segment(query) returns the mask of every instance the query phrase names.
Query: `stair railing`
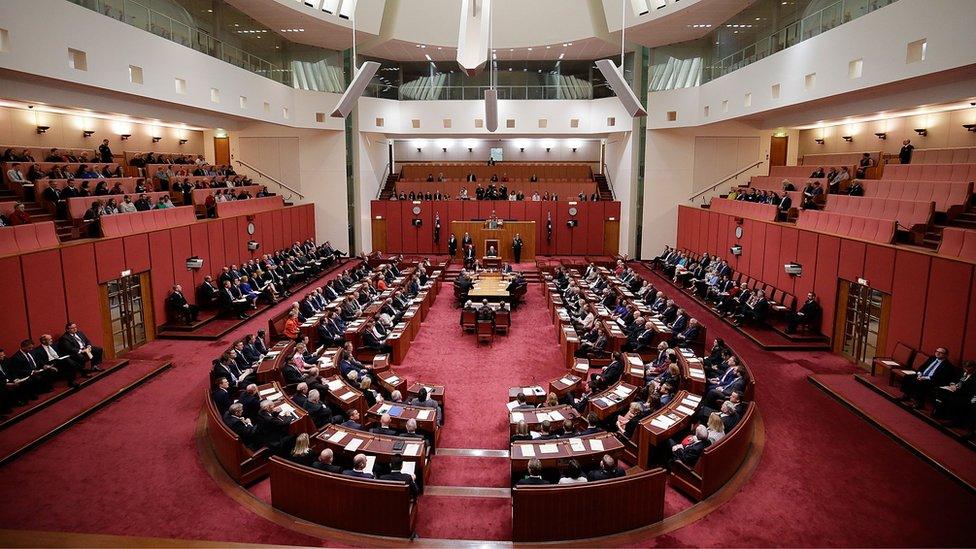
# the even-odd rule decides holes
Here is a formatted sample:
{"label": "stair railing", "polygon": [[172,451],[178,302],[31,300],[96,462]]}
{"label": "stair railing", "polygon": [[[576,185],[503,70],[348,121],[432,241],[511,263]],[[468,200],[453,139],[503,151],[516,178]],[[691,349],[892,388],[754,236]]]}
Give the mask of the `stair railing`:
{"label": "stair railing", "polygon": [[389,162],[388,162],[385,167],[383,174],[380,180],[380,184],[375,199],[380,199],[383,192],[386,188],[391,170],[391,166]]}
{"label": "stair railing", "polygon": [[705,204],[705,199],[703,195],[713,190],[717,187],[737,177],[747,171],[764,163],[764,160],[758,160],[721,179],[709,187],[698,192],[689,197],[687,201],[694,201],[695,198],[702,197],[702,203]]}
{"label": "stair railing", "polygon": [[[301,199],[304,199],[304,195],[301,193],[275,178],[263,172],[259,169],[241,160],[234,160],[240,165],[248,168],[264,178],[269,180],[277,185],[280,189],[284,189],[297,196]],[[289,195],[285,200],[289,200],[293,197]]]}
{"label": "stair railing", "polygon": [[608,168],[605,162],[602,165],[602,174],[606,181],[611,194],[611,199],[615,200],[615,191],[613,183],[610,177]]}

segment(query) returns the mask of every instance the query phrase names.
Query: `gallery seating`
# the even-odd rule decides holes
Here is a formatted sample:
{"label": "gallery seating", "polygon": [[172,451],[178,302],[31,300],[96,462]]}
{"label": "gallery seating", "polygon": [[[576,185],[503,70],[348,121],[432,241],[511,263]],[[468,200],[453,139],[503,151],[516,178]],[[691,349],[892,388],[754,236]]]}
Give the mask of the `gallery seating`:
{"label": "gallery seating", "polygon": [[866,197],[918,201],[931,201],[935,203],[935,211],[948,214],[951,219],[963,211],[968,204],[972,193],[973,184],[969,182],[897,180],[862,180]]}
{"label": "gallery seating", "polygon": [[940,164],[917,164],[913,163],[906,165],[896,164],[892,165],[886,165],[882,179],[887,180],[926,181],[940,181],[971,182],[976,181],[976,163]]}
{"label": "gallery seating", "polygon": [[976,147],[959,147],[957,148],[941,148],[919,149],[914,150],[912,156],[911,165],[928,164],[976,164]]}
{"label": "gallery seating", "polygon": [[105,216],[100,218],[101,232],[104,237],[118,237],[192,224],[197,221],[193,206],[180,207],[116,215]]}
{"label": "gallery seating", "polygon": [[218,203],[216,208],[218,217],[229,217],[252,214],[275,209],[279,209],[284,207],[283,198],[279,196],[266,197]]}
{"label": "gallery seating", "polygon": [[976,230],[953,227],[946,227],[942,233],[942,238],[938,253],[942,255],[973,261],[976,261]]}
{"label": "gallery seating", "polygon": [[844,214],[826,211],[810,210],[804,210],[799,217],[797,223],[797,228],[867,240],[879,243],[891,243],[895,234],[895,221]]}
{"label": "gallery seating", "polygon": [[865,197],[855,197],[844,195],[831,195],[826,204],[826,211],[864,217],[896,221],[900,228],[914,233],[921,237],[931,221],[934,211],[934,202],[929,201],[892,199]]}
{"label": "gallery seating", "polygon": [[0,255],[15,255],[50,248],[57,247],[59,243],[55,229],[55,223],[50,221],[8,227],[0,227]]}
{"label": "gallery seating", "polygon": [[[68,199],[68,212],[70,217],[75,220],[80,220],[84,217],[85,213],[95,201],[101,201],[104,205],[109,199],[113,199],[118,203],[122,203],[124,195],[104,195],[102,196],[76,197]],[[169,192],[164,191],[158,192],[144,193],[152,200],[153,204],[157,203],[162,197],[169,196]],[[134,203],[141,195],[133,193],[127,194]]]}
{"label": "gallery seating", "polygon": [[737,216],[747,217],[765,221],[776,221],[777,207],[773,205],[725,199],[715,197],[711,201],[709,209],[716,212]]}

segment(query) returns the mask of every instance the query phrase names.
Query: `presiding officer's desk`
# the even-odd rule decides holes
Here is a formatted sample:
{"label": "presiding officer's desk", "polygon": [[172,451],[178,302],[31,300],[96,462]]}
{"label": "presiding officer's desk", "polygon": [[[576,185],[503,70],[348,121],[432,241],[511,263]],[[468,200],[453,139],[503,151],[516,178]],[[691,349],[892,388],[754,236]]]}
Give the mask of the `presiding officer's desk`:
{"label": "presiding officer's desk", "polygon": [[413,473],[419,487],[424,484],[429,474],[428,462],[430,457],[425,439],[377,434],[335,425],[327,425],[322,431],[315,435],[315,447],[318,452],[326,448],[332,449],[336,463],[351,467],[355,454],[361,453],[372,457],[378,463],[389,463],[394,455],[400,455],[404,463],[403,473]]}
{"label": "presiding officer's desk", "polygon": [[580,417],[577,411],[572,407],[568,405],[556,405],[558,406],[543,407],[526,410],[512,410],[510,413],[510,434],[515,434],[519,421],[525,421],[530,431],[541,431],[541,426],[544,421],[549,421],[551,424],[551,432],[562,432],[563,428],[563,423],[565,419],[573,420],[574,425],[580,424]]}
{"label": "presiding officer's desk", "polygon": [[509,284],[508,276],[498,272],[480,272],[472,276],[473,286],[468,292],[468,299],[475,301],[480,301],[485,298],[491,301],[508,300],[511,294],[506,290]]}
{"label": "presiding officer's desk", "polygon": [[604,455],[609,454],[617,458],[624,450],[624,445],[614,434],[607,432],[602,432],[578,437],[543,440],[519,441],[512,443],[510,454],[513,479],[518,479],[527,469],[529,460],[537,458],[541,461],[543,468],[555,469],[564,461],[570,459],[576,459],[584,469],[597,466]]}

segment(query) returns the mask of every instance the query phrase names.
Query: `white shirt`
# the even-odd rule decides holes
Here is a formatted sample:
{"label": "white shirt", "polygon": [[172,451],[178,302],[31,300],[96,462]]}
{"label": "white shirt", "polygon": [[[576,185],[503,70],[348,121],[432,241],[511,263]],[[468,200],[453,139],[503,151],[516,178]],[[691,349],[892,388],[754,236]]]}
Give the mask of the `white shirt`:
{"label": "white shirt", "polygon": [[586,477],[582,476],[574,479],[567,477],[562,477],[558,482],[558,484],[586,483],[588,481]]}
{"label": "white shirt", "polygon": [[19,170],[11,169],[7,171],[8,178],[12,181],[25,181],[22,174]]}

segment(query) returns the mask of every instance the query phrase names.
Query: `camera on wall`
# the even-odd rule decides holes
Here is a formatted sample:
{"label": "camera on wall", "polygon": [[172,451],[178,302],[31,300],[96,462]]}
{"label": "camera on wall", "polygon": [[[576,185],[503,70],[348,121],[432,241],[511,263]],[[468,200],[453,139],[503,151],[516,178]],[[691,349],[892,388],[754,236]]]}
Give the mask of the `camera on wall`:
{"label": "camera on wall", "polygon": [[572,228],[578,226],[579,221],[575,219],[571,219],[566,222],[567,223],[567,227]]}
{"label": "camera on wall", "polygon": [[803,271],[802,265],[795,263],[788,263],[783,266],[786,274],[793,276],[801,276]]}
{"label": "camera on wall", "polygon": [[735,256],[741,256],[742,252],[742,247],[738,245],[737,245],[730,247],[730,253]]}
{"label": "camera on wall", "polygon": [[258,250],[260,246],[260,243],[256,241],[252,240],[247,243],[248,250],[253,251]]}
{"label": "camera on wall", "polygon": [[186,268],[189,270],[197,270],[202,268],[204,264],[204,259],[194,256],[186,259]]}

